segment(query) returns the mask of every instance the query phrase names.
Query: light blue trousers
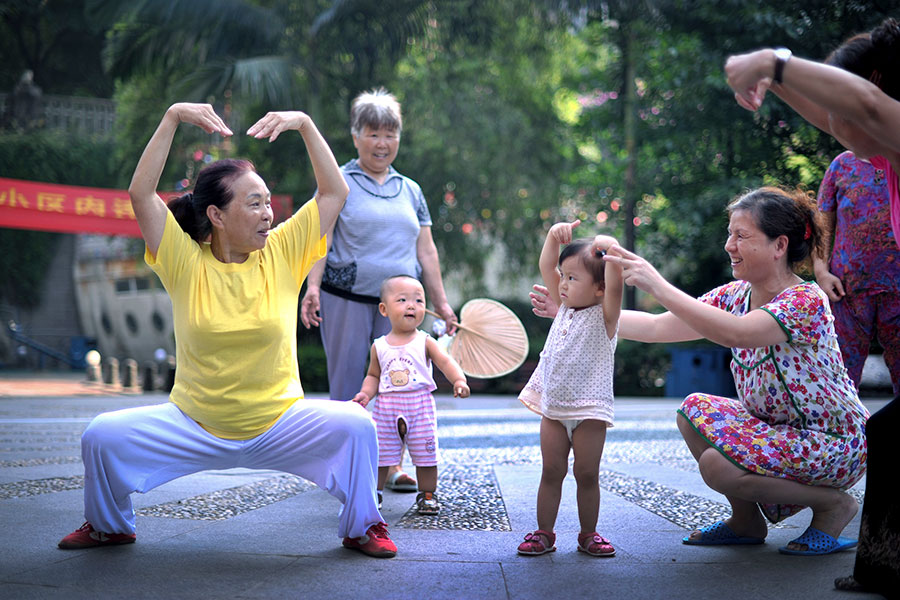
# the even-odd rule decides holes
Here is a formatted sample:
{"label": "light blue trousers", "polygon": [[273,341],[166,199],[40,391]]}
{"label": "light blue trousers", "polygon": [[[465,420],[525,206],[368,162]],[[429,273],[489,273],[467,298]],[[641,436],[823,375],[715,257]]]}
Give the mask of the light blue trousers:
{"label": "light blue trousers", "polygon": [[374,424],[366,410],[356,403],[301,399],[291,406],[269,430],[250,440],[229,440],[216,437],[202,428],[172,403],[128,409],[100,414],[89,425],[82,436],[82,456],[85,468],[85,518],[96,530],[108,533],[135,533],[135,515],[130,496],[134,492],[145,492],[179,477],[204,470],[237,468],[271,469],[295,474],[316,484],[341,502],[338,532],[339,537],[362,537],[370,526],[383,520],[378,510],[375,492],[378,449]]}

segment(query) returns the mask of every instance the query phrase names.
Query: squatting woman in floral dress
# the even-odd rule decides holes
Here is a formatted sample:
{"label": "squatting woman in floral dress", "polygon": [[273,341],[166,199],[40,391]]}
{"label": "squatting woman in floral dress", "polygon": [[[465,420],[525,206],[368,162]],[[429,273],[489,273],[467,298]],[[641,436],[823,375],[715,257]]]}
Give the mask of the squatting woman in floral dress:
{"label": "squatting woman in floral dress", "polygon": [[821,238],[814,199],[803,193],[764,187],[737,198],[729,207],[730,221],[726,248],[736,280],[695,299],[672,286],[646,261],[624,249],[611,252],[607,259],[623,265],[625,282],[653,295],[669,312],[659,314],[625,311],[620,320],[620,337],[649,342],[671,342],[705,338],[733,349],[732,369],[739,399],[696,393],[687,397],[678,412],[678,425],[708,485],[728,498],[733,510],[731,518],[694,531],[684,542],[698,545],[763,543],[768,532],[764,517],[776,523],[808,506],[813,513],[810,529],[779,551],[791,554],[825,554],[853,546],[856,542],[838,536],[858,511],[856,499],[844,492],[864,475],[866,460],[865,424],[868,415],[843,364],[827,296],[816,283],[803,281],[793,270],[807,261]]}

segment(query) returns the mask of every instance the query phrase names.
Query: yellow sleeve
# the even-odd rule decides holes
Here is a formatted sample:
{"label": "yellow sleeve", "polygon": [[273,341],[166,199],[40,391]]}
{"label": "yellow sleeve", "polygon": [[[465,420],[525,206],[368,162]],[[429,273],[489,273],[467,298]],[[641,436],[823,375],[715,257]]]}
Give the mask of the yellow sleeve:
{"label": "yellow sleeve", "polygon": [[273,232],[269,242],[273,244],[273,251],[279,254],[289,264],[298,288],[314,264],[326,255],[327,245],[325,236],[321,235],[317,202],[313,199],[307,202],[293,215],[277,227]]}
{"label": "yellow sleeve", "polygon": [[145,246],[144,260],[147,264],[158,276],[166,289],[170,294],[192,260],[196,259],[201,251],[199,245],[186,233],[180,227],[171,211],[167,211],[167,215],[162,239],[155,258]]}

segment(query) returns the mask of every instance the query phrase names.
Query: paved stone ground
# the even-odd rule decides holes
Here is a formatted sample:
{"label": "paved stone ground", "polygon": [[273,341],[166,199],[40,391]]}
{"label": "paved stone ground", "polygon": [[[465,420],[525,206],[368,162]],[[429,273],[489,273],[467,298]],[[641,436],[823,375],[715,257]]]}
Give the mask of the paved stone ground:
{"label": "paved stone ground", "polygon": [[[559,552],[539,558],[518,557],[514,550],[524,533],[534,528],[534,499],[540,474],[538,418],[509,397],[437,398],[441,455],[439,490],[443,508],[437,517],[421,517],[412,510],[413,495],[386,493],[384,515],[401,552],[396,559],[381,562],[341,549],[335,534],[338,503],[315,486],[297,477],[270,471],[211,471],[179,479],[144,495],[135,495],[139,541],[134,546],[67,552],[54,548],[59,538],[81,524],[82,473],[78,436],[93,416],[105,410],[165,401],[162,394],[128,395],[74,381],[14,381],[0,376],[0,518],[19,542],[0,548],[0,598],[168,597],[276,598],[313,594],[319,597],[553,598],[558,597],[669,598],[846,597],[831,589],[831,580],[852,570],[854,551],[816,558],[781,557],[775,549],[802,532],[809,520],[808,510],[770,530],[768,545],[744,548],[702,548],[682,546],[680,539],[687,531],[729,515],[723,498],[703,484],[673,422],[677,399],[617,399],[617,424],[609,433],[601,469],[602,500],[599,530],[619,548],[615,560],[595,560],[574,551],[578,527],[573,480],[567,479],[557,528]],[[872,411],[886,402],[875,398],[866,401]],[[856,537],[858,516],[844,533]],[[851,491],[862,501],[863,481]]]}

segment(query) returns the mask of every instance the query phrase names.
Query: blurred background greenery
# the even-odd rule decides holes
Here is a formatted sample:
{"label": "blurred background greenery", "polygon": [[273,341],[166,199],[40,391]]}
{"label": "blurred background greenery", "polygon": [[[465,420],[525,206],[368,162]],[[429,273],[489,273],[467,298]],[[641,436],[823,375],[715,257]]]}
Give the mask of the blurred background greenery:
{"label": "blurred background greenery", "polygon": [[[765,182],[814,190],[839,147],[773,98],[755,115],[737,107],[723,77],[726,56],[764,46],[788,46],[798,55],[821,60],[843,38],[869,28],[897,10],[897,2],[846,0],[546,0],[4,0],[0,7],[0,92],[10,92],[27,69],[45,94],[108,98],[116,102],[113,133],[88,136],[8,127],[0,133],[0,176],[96,187],[126,187],[137,158],[167,106],[176,101],[210,101],[238,133],[268,110],[301,109],[313,116],[341,163],[355,156],[348,125],[349,102],[360,91],[383,85],[399,97],[404,111],[403,139],[395,167],[422,184],[434,222],[433,230],[452,297],[461,300],[488,294],[511,306],[524,321],[532,339],[530,362],[536,360],[550,323],[533,317],[526,299],[530,281],[538,282],[537,259],[546,230],[557,220],[583,219],[579,234],[610,233],[652,261],[674,283],[695,296],[730,279],[723,247],[726,224],[723,208],[733,196]],[[274,193],[292,194],[295,207],[313,194],[314,183],[299,136],[284,137],[271,145],[240,135],[226,141],[185,127],[178,134],[161,185],[167,190],[189,185],[206,155],[251,157]],[[56,235],[0,229],[0,301],[33,303]],[[620,344],[616,393],[659,394],[669,355],[664,348]],[[321,387],[325,375],[318,333],[300,330],[301,373],[308,390]],[[494,391],[518,391],[521,373],[483,385]],[[652,301],[630,291],[627,304],[655,311]]]}

